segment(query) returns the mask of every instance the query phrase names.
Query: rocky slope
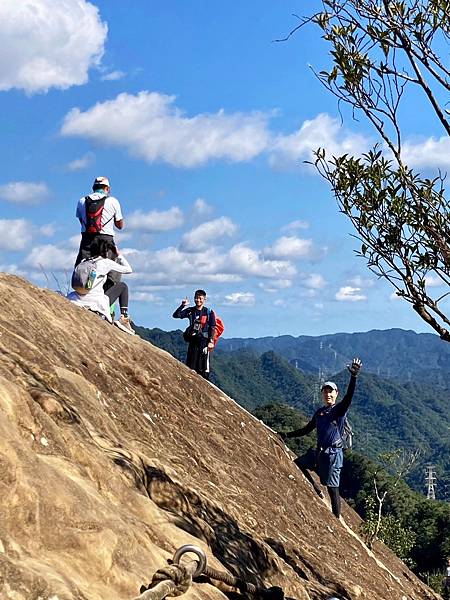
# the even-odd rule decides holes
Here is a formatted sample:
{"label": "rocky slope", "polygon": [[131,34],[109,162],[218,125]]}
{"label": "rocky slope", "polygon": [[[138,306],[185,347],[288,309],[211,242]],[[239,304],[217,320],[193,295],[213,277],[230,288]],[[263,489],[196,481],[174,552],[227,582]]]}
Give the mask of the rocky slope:
{"label": "rocky slope", "polygon": [[[349,600],[420,600],[436,597],[381,543],[372,556],[354,533],[360,520],[347,506],[344,511],[345,525],[336,520],[293,464],[285,448],[271,432],[222,393],[167,354],[139,338],[126,335],[89,312],[71,305],[66,299],[13,276],[0,274],[0,598],[10,600],[132,600],[180,545],[194,542],[206,551],[209,564],[261,586],[281,586],[287,596],[301,600],[321,600],[334,596]],[[232,597],[231,590],[204,581],[194,584],[184,596],[203,599]]]}

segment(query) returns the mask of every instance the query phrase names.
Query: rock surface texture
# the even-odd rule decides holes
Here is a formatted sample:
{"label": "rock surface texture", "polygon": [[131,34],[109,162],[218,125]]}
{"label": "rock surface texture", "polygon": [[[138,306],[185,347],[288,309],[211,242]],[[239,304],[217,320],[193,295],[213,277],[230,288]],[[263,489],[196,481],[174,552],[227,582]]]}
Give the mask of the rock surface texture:
{"label": "rock surface texture", "polygon": [[[277,437],[229,398],[167,354],[135,336],[131,337],[53,292],[35,287],[18,277],[0,274],[0,599],[21,600],[132,600],[179,546],[190,542],[204,548],[210,565],[261,586],[281,586],[287,597],[303,600],[322,600],[335,596],[343,600],[420,600],[439,597],[427,588],[382,544],[376,545],[375,554],[370,554],[356,535],[360,518],[348,507],[343,508],[345,524],[339,523],[310,487]],[[237,597],[230,589],[204,580],[193,584],[182,598],[215,599]]]}

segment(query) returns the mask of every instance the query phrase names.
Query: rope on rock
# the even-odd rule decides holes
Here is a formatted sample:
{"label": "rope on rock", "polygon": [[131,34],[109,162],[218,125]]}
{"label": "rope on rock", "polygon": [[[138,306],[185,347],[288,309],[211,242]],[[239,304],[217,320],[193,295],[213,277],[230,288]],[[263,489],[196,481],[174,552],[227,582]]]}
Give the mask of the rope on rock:
{"label": "rope on rock", "polygon": [[[175,552],[172,565],[159,569],[153,576],[152,580],[147,590],[141,588],[141,594],[134,600],[162,600],[167,596],[178,596],[183,594],[188,590],[192,583],[193,577],[201,574],[207,565],[206,555],[201,548],[191,545],[185,545]],[[187,552],[193,552],[199,557],[199,561],[191,561],[184,565],[179,564],[181,556]]]}
{"label": "rope on rock", "polygon": [[188,590],[192,583],[192,577],[197,568],[198,562],[192,561],[186,565],[172,565],[159,569],[154,575],[151,583],[148,589],[138,596],[135,600],[162,600],[167,596],[178,596],[183,594]]}
{"label": "rope on rock", "polygon": [[[280,587],[260,588],[225,572],[218,571],[207,565],[207,560],[205,552],[197,546],[188,544],[181,547],[175,552],[172,565],[159,569],[154,575],[148,589],[141,587],[141,594],[133,600],[162,600],[167,596],[178,596],[184,594],[192,584],[193,578],[203,574],[209,578],[223,582],[245,593],[269,600],[284,600],[284,594]],[[191,561],[183,565],[179,564],[181,557],[188,552],[195,553],[199,560]]]}

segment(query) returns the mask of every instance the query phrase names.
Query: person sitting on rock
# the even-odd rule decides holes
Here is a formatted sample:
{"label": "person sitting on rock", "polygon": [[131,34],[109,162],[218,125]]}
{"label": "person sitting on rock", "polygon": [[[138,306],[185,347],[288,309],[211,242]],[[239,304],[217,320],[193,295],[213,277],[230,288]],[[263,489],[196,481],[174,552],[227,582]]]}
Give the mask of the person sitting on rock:
{"label": "person sitting on rock", "polygon": [[351,364],[347,367],[351,375],[347,391],[342,401],[337,404],[338,388],[335,382],[328,381],[323,384],[321,389],[324,406],[317,410],[308,424],[298,430],[278,433],[284,439],[307,435],[317,428],[317,451],[316,455],[317,469],[322,485],[326,485],[331,502],[332,512],[339,519],[341,511],[341,501],[339,493],[340,475],[343,464],[343,444],[342,440],[345,418],[353,397],[356,384],[356,379],[362,364],[359,358],[354,358]]}
{"label": "person sitting on rock", "polygon": [[94,262],[95,274],[94,272],[92,285],[87,293],[81,294],[76,291],[72,292],[67,296],[70,301],[98,313],[111,323],[113,319],[111,308],[118,298],[121,312],[119,320],[114,321],[115,325],[127,333],[134,335],[134,331],[131,326],[128,311],[128,301],[129,293],[127,284],[123,282],[115,283],[105,291],[103,286],[107,276],[112,270],[124,274],[132,273],[132,268],[124,256],[118,253],[113,241],[102,239],[95,239],[90,246],[91,258]]}
{"label": "person sitting on rock", "polygon": [[188,342],[186,365],[206,379],[209,379],[210,371],[210,352],[214,347],[214,338],[216,326],[216,319],[214,311],[205,306],[206,294],[204,290],[198,289],[194,295],[194,300],[195,306],[187,307],[189,302],[187,296],[173,314],[173,318],[189,318],[190,323],[183,335],[184,339]]}

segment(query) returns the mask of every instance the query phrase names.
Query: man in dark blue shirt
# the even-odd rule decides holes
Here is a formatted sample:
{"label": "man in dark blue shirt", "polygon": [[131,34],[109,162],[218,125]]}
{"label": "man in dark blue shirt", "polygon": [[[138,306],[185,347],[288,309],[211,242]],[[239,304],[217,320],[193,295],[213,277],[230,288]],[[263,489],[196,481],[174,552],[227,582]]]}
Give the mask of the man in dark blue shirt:
{"label": "man in dark blue shirt", "polygon": [[317,429],[317,469],[322,485],[326,485],[330,497],[333,513],[336,517],[340,518],[341,506],[339,491],[340,475],[343,464],[343,445],[342,438],[344,431],[344,424],[346,415],[351,403],[355,388],[357,376],[362,364],[359,358],[355,358],[348,367],[351,377],[347,391],[342,401],[336,404],[338,389],[336,383],[329,381],[325,382],[321,388],[324,406],[317,410],[308,424],[301,429],[281,434],[282,439],[304,436]]}
{"label": "man in dark blue shirt", "polygon": [[173,318],[189,318],[189,325],[183,335],[184,339],[188,342],[186,365],[197,372],[206,379],[209,379],[210,369],[210,352],[214,347],[214,339],[216,324],[216,320],[215,313],[204,305],[206,298],[206,292],[203,290],[197,290],[194,295],[194,300],[195,306],[188,307],[188,298],[185,298],[173,314]]}

